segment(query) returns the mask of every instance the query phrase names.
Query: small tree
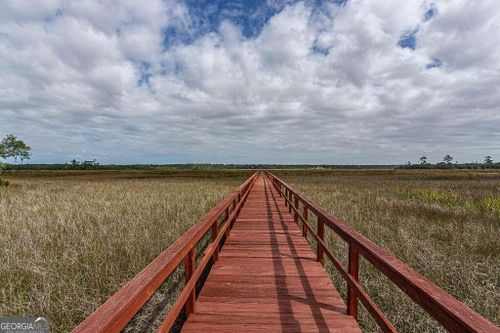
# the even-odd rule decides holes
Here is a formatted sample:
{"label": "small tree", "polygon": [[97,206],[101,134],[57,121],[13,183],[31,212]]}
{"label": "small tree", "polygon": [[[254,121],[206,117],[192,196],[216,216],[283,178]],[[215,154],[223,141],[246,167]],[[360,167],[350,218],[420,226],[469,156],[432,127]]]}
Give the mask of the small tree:
{"label": "small tree", "polygon": [[17,139],[16,135],[10,134],[4,138],[0,144],[0,157],[5,158],[13,157],[17,161],[18,157],[22,161],[30,158],[31,154],[31,148],[25,143],[21,140]]}
{"label": "small tree", "polygon": [[[12,157],[17,161],[18,157],[22,161],[30,158],[31,154],[31,148],[21,140],[17,139],[16,135],[9,134],[1,141],[0,146],[0,158],[6,159]],[[0,172],[4,168],[6,164],[0,163]]]}
{"label": "small tree", "polygon": [[493,161],[492,157],[488,155],[489,156],[485,156],[484,160],[484,164],[488,165],[492,165],[493,163]]}
{"label": "small tree", "polygon": [[[3,144],[4,143],[0,143],[0,158],[5,158],[4,156],[6,155],[5,148]],[[1,175],[2,171],[6,166],[5,164],[0,161],[0,173]]]}
{"label": "small tree", "polygon": [[423,155],[425,156],[421,156],[419,160],[420,160],[420,164],[424,165],[427,164],[427,156]]}
{"label": "small tree", "polygon": [[447,154],[447,155],[444,156],[443,161],[447,164],[451,164],[451,163],[453,159],[453,157],[452,156]]}

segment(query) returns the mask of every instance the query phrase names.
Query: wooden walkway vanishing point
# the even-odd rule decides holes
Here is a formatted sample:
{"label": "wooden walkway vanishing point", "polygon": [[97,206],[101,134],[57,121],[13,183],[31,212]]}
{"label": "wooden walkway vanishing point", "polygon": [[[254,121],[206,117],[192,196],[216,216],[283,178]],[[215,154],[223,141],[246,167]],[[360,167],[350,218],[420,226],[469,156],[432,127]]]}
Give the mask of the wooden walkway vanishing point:
{"label": "wooden walkway vanishing point", "polygon": [[[178,322],[183,310],[187,319],[181,328],[182,332],[260,333],[285,332],[361,332],[357,322],[359,304],[363,305],[383,332],[398,332],[359,283],[359,263],[362,256],[446,329],[451,332],[477,332],[500,333],[500,329],[391,255],[344,224],[273,175],[267,172],[257,172],[209,213],[75,328],[73,332],[120,332],[178,266],[184,268],[185,286],[156,331],[169,332]],[[348,243],[348,262],[344,265],[324,240],[325,227]],[[343,301],[322,266],[325,259],[330,260],[347,284],[348,291],[347,304]],[[196,246],[206,234],[211,235],[211,242],[196,261]],[[208,274],[200,290],[195,287],[208,270]],[[307,239],[306,235],[313,236],[314,252]]]}

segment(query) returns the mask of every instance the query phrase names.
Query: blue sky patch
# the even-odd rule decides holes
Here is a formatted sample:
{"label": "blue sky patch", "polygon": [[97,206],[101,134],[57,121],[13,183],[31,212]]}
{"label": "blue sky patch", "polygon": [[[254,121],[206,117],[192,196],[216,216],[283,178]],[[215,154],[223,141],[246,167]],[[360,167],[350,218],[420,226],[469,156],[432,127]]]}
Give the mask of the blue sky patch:
{"label": "blue sky patch", "polygon": [[426,65],[426,69],[437,68],[443,66],[443,62],[439,59],[435,58],[433,58],[431,62],[427,64]]}
{"label": "blue sky patch", "polygon": [[[264,27],[272,17],[280,12],[288,5],[298,2],[297,0],[279,1],[254,0],[250,1],[226,0],[204,0],[206,1],[187,0],[185,4],[193,20],[188,27],[184,26],[182,22],[176,22],[172,25],[167,27],[163,30],[164,37],[163,44],[166,49],[173,46],[178,43],[189,44],[206,33],[217,32],[221,23],[226,20],[241,28],[242,35],[246,38],[255,38],[259,36]],[[314,0],[308,0],[305,5],[311,6],[314,10],[320,10],[328,2],[341,6],[346,4],[349,0],[332,0],[328,1]]]}
{"label": "blue sky patch", "polygon": [[433,4],[431,4],[427,10],[426,10],[424,14],[423,21],[426,22],[433,18],[436,14],[437,13],[437,9],[435,5]]}
{"label": "blue sky patch", "polygon": [[140,76],[137,82],[138,87],[139,86],[146,85],[147,87],[151,87],[149,80],[153,75],[149,72],[150,68],[151,68],[151,64],[147,62],[140,62],[139,64]]}
{"label": "blue sky patch", "polygon": [[416,34],[419,30],[415,29],[407,32],[401,36],[399,41],[398,44],[401,48],[408,48],[414,50],[415,50],[417,42],[416,38]]}
{"label": "blue sky patch", "polygon": [[194,40],[196,36],[190,34],[188,29],[184,29],[173,26],[169,26],[163,29],[163,46],[166,48],[173,46],[177,43],[190,44]]}
{"label": "blue sky patch", "polygon": [[315,43],[311,49],[312,52],[316,54],[320,54],[325,56],[329,54],[331,49],[331,47],[326,48],[322,47],[319,46]]}
{"label": "blue sky patch", "polygon": [[279,4],[269,3],[264,0],[243,1],[229,0],[231,1],[216,0],[198,1],[190,0],[185,2],[190,15],[193,19],[190,26],[186,27],[181,24],[175,24],[164,29],[164,47],[168,48],[178,43],[189,44],[206,33],[217,32],[221,22],[226,20],[241,28],[243,36],[247,38],[252,38],[258,36],[267,22],[276,14],[280,12],[289,2],[279,2]]}

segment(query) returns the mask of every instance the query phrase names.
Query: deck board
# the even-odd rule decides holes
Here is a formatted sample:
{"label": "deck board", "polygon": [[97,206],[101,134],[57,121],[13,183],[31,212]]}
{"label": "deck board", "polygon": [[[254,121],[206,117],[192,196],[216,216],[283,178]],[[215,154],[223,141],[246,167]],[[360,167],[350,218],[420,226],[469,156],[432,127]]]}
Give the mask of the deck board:
{"label": "deck board", "polygon": [[182,328],[182,332],[231,332],[246,333],[269,332],[361,332],[355,320],[346,314],[346,306],[321,265],[316,259],[315,254],[297,226],[282,199],[264,176],[260,176],[254,185],[236,220],[228,238],[220,253],[219,260],[214,264],[196,301],[195,312],[191,314]]}

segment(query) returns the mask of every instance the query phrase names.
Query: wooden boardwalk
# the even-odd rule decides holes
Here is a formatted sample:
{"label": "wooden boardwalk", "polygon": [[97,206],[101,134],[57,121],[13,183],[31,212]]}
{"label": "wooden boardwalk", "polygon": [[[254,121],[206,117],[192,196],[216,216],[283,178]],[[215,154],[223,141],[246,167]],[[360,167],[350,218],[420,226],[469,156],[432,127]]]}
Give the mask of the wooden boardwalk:
{"label": "wooden boardwalk", "polygon": [[182,332],[349,332],[361,332],[354,318],[346,314],[346,307],[320,263],[316,260],[316,256],[286,207],[284,201],[265,176],[261,174],[254,184],[219,255],[219,259],[213,267],[196,301],[194,310],[183,327]]}
{"label": "wooden boardwalk", "polygon": [[[357,322],[358,305],[362,305],[384,333],[398,333],[396,328],[360,284],[359,263],[362,257],[446,329],[451,332],[470,333],[500,333],[500,328],[469,308],[389,253],[355,231],[271,173],[256,172],[201,219],[75,328],[73,333],[120,333],[172,273],[182,267],[185,277],[185,285],[156,331],[160,333],[171,332],[183,310],[187,317],[181,332],[259,333],[283,332],[360,332]],[[347,284],[347,307],[342,300],[319,261],[327,258]],[[323,237],[326,227],[348,244],[348,257],[346,265],[338,259]],[[211,262],[214,263],[197,298],[196,287]],[[197,258],[197,246],[211,234],[211,241]],[[313,238],[317,253],[313,253],[304,233]]]}

